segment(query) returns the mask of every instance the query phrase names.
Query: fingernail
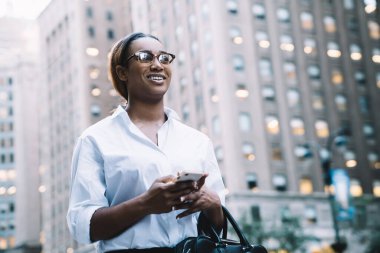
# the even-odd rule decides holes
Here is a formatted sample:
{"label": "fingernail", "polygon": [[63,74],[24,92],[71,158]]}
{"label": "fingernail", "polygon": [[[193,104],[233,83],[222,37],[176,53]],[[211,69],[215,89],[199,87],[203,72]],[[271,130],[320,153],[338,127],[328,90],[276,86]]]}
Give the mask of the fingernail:
{"label": "fingernail", "polygon": [[181,202],[184,202],[185,198],[184,196],[181,196],[180,199]]}

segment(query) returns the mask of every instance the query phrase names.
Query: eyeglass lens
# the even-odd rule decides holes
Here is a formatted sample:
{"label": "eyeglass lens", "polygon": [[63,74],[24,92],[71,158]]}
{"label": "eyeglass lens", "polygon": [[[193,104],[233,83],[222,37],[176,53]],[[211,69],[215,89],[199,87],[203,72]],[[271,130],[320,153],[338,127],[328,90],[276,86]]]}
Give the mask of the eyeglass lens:
{"label": "eyeglass lens", "polygon": [[[138,55],[138,60],[143,63],[149,63],[153,61],[155,56],[153,53],[149,52],[138,52],[137,57]],[[157,55],[158,61],[163,64],[169,64],[171,60],[172,57],[169,54],[165,53],[161,53]]]}

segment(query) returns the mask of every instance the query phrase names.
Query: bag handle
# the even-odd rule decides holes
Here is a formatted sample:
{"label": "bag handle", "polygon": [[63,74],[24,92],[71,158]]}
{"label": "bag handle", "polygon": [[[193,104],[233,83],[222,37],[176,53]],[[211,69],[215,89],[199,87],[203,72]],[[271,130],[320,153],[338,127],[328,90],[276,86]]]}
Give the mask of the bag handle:
{"label": "bag handle", "polygon": [[[229,221],[239,238],[241,245],[246,248],[250,248],[252,247],[245,236],[240,229],[237,223],[233,217],[227,209],[223,205],[222,207],[225,219],[224,225],[223,228],[223,232],[222,239],[227,239],[227,220]],[[198,231],[202,231],[210,233],[209,235],[213,238],[219,242],[221,242],[221,239],[212,224],[209,220],[205,215],[201,213],[201,214],[198,221]]]}

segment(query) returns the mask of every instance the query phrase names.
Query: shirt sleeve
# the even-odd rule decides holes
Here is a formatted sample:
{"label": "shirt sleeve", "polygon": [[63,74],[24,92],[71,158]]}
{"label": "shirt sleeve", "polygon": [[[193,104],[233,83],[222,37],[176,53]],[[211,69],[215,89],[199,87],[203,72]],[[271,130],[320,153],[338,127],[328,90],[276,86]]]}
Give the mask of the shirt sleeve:
{"label": "shirt sleeve", "polygon": [[105,196],[106,185],[104,177],[104,169],[102,157],[94,141],[87,137],[80,137],[78,140],[73,153],[71,172],[71,186],[69,200],[69,206],[67,214],[67,221],[70,233],[76,241],[87,244],[92,243],[90,239],[90,223],[93,213],[98,209],[102,207],[109,206],[108,202]]}
{"label": "shirt sleeve", "polygon": [[206,149],[206,154],[205,158],[204,165],[205,172],[209,174],[207,178],[206,179],[206,186],[211,189],[215,191],[219,196],[222,205],[224,206],[225,204],[225,188],[217,161],[214,151],[213,145],[210,139],[208,139],[208,141]]}

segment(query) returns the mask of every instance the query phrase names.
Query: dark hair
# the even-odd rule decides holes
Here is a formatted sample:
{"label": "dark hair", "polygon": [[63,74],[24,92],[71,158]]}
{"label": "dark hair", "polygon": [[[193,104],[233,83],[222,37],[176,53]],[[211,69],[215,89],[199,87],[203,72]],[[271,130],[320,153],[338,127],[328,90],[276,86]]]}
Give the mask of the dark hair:
{"label": "dark hair", "polygon": [[158,41],[160,41],[158,38],[152,35],[139,32],[135,32],[137,33],[132,33],[128,35],[116,42],[113,46],[111,50],[111,54],[109,62],[109,71],[112,81],[113,86],[122,97],[128,100],[128,94],[127,87],[126,83],[119,78],[115,68],[120,65],[125,67],[127,57],[131,54],[130,49],[132,42],[138,39],[146,37],[152,38]]}

